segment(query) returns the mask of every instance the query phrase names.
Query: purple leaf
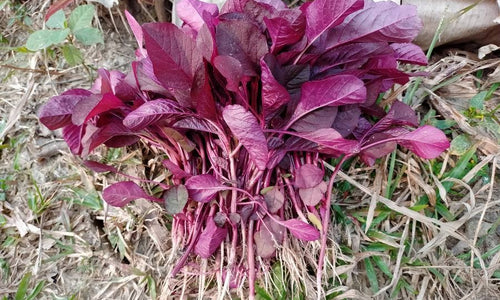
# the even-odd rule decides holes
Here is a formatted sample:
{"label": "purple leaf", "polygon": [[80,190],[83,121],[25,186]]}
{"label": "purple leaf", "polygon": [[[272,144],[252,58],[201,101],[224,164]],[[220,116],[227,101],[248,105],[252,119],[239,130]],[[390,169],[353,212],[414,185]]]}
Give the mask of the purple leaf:
{"label": "purple leaf", "polygon": [[280,224],[284,226],[297,238],[306,241],[314,241],[320,239],[320,232],[316,228],[309,224],[303,222],[297,219],[290,219],[285,221],[281,221]]}
{"label": "purple leaf", "polygon": [[87,167],[95,172],[99,173],[104,172],[111,172],[115,173],[119,171],[114,167],[105,164],[90,160],[84,160],[83,164]]}
{"label": "purple leaf", "polygon": [[295,133],[294,135],[313,142],[317,144],[318,146],[317,150],[323,153],[326,153],[334,156],[338,156],[342,154],[351,155],[360,152],[360,147],[358,142],[354,140],[349,140],[342,137],[335,129],[331,128],[324,128],[311,132],[299,133]]}
{"label": "purple leaf", "polygon": [[407,148],[414,153],[419,156],[426,159],[432,159],[437,157],[444,151],[449,148],[450,144],[445,134],[440,130],[432,126],[426,125],[411,132],[398,136],[397,140],[399,144]]}
{"label": "purple leaf", "polygon": [[272,41],[271,52],[274,52],[288,45],[292,45],[301,40],[304,35],[306,23],[306,19],[300,10],[296,9],[292,10],[283,10],[271,18],[264,17],[264,21]]}
{"label": "purple leaf", "polygon": [[364,0],[339,0],[335,1],[331,0],[315,0],[308,5],[305,9],[305,14],[307,22],[306,35],[310,44],[311,44],[320,36],[329,29],[341,24],[347,16],[364,7]]}
{"label": "purple leaf", "polygon": [[156,201],[157,199],[146,194],[141,187],[140,187],[135,183],[131,181],[123,181],[111,185],[104,189],[102,195],[103,198],[109,205],[117,207],[122,207],[132,201],[139,199],[145,199],[149,200]]}
{"label": "purple leaf", "polygon": [[142,28],[135,18],[126,10],[125,11],[125,15],[128,23],[133,33],[139,47],[139,51],[143,54],[143,44],[144,38]]}
{"label": "purple leaf", "polygon": [[90,96],[86,95],[59,95],[51,98],[40,110],[38,114],[41,123],[51,130],[54,130],[71,124],[71,118],[74,111],[75,106],[81,101],[85,101]]}
{"label": "purple leaf", "polygon": [[[363,149],[359,154],[364,163],[370,166],[373,166],[378,158],[382,157],[387,155],[396,149],[396,143],[391,135],[386,133],[374,133],[368,137],[368,139],[363,142]],[[369,146],[374,144],[374,146]]]}
{"label": "purple leaf", "polygon": [[418,126],[418,120],[414,110],[408,105],[400,101],[395,101],[392,105],[388,113],[381,119],[369,130],[365,134],[366,138],[367,137],[375,133],[382,132],[387,130],[393,126],[410,126],[414,127]]}
{"label": "purple leaf", "polygon": [[366,90],[362,81],[356,77],[351,75],[336,75],[321,80],[305,82],[302,86],[302,93],[301,98],[288,124],[288,128],[296,121],[307,114],[317,109],[327,106],[337,106],[349,104],[361,103],[365,101],[366,94]]}
{"label": "purple leaf", "polygon": [[311,188],[317,186],[323,179],[324,175],[324,171],[315,165],[311,164],[304,164],[298,168],[295,172],[295,186],[299,188]]}
{"label": "purple leaf", "polygon": [[299,195],[305,205],[310,206],[315,206],[325,197],[325,193],[327,190],[328,185],[325,181],[321,181],[319,184],[313,187],[309,188],[300,188],[299,191]]}
{"label": "purple leaf", "polygon": [[85,132],[85,129],[86,125],[77,126],[72,124],[69,125],[64,127],[63,130],[63,137],[65,141],[68,145],[72,153],[76,155],[80,155],[82,150],[82,146],[81,141],[82,137]]}
{"label": "purple leaf", "polygon": [[181,0],[176,2],[176,10],[177,14],[182,21],[186,24],[190,26],[197,33],[206,22],[207,18],[211,19],[217,17],[218,13],[218,8],[216,4],[203,2],[196,0]]}
{"label": "purple leaf", "polygon": [[191,107],[190,92],[195,72],[199,69],[202,64],[202,57],[196,48],[196,43],[181,30],[171,23],[151,23],[143,25],[144,36],[147,50],[153,66],[154,73],[163,87],[172,89],[182,107]]}
{"label": "purple leaf", "polygon": [[331,127],[338,131],[343,137],[348,137],[354,130],[358,124],[359,119],[361,114],[361,111],[358,105],[345,105],[340,108],[336,115],[335,120]]}
{"label": "purple leaf", "polygon": [[270,115],[277,111],[281,106],[287,104],[290,100],[290,96],[286,88],[281,85],[275,78],[271,70],[265,60],[261,58],[260,64],[262,71],[261,77],[262,85],[262,112],[265,119]]}
{"label": "purple leaf", "polygon": [[123,106],[125,104],[118,98],[111,93],[107,93],[103,95],[93,95],[77,103],[74,108],[74,112],[72,116],[72,123],[76,125],[81,125],[86,122],[93,117],[107,111],[118,108]]}
{"label": "purple leaf", "polygon": [[186,178],[191,176],[192,175],[188,173],[183,170],[177,165],[170,161],[170,160],[167,159],[162,161],[163,166],[169,170],[175,178],[180,179]]}
{"label": "purple leaf", "polygon": [[242,66],[243,74],[247,76],[255,76],[256,72],[259,68],[260,59],[268,52],[267,42],[265,37],[255,25],[245,20],[226,20],[221,22],[217,25],[215,38],[219,55],[225,55],[233,57],[240,62]]}
{"label": "purple leaf", "polygon": [[228,188],[221,184],[218,180],[211,175],[207,174],[193,176],[186,180],[185,185],[188,190],[190,197],[195,201],[205,203],[209,202],[214,199],[216,195],[219,191],[225,190]]}
{"label": "purple leaf", "polygon": [[276,186],[272,186],[263,190],[262,193],[267,206],[268,211],[271,213],[276,213],[283,206],[285,199],[284,195],[281,190],[277,187]]}
{"label": "purple leaf", "polygon": [[420,47],[414,44],[410,43],[394,43],[389,46],[394,50],[396,55],[395,58],[401,62],[413,64],[425,66],[428,62],[426,56]]}
{"label": "purple leaf", "polygon": [[[213,60],[213,65],[221,74],[227,81],[226,88],[231,91],[238,92],[240,84],[248,74],[246,75],[243,74],[243,69],[242,65],[239,60],[230,56],[224,55],[218,55]],[[253,75],[257,75],[254,72]]]}
{"label": "purple leaf", "polygon": [[423,25],[418,17],[415,6],[407,5],[398,5],[389,1],[382,1],[384,2],[371,3],[364,8],[352,14],[346,18],[344,23],[330,30],[325,35],[324,33],[318,41],[323,49],[328,50],[341,45],[354,42],[410,42],[416,37]]}
{"label": "purple leaf", "polygon": [[317,130],[319,128],[330,128],[334,123],[337,117],[338,107],[326,106],[307,114],[294,123],[290,128],[298,132],[309,132]]}
{"label": "purple leaf", "polygon": [[135,110],[128,114],[123,121],[123,124],[127,127],[133,130],[141,130],[149,125],[153,124],[166,117],[174,115],[178,115],[181,113],[176,103],[173,101],[166,99],[158,99],[156,100],[148,101],[143,104]]}
{"label": "purple leaf", "polygon": [[184,185],[179,185],[171,187],[169,190],[167,190],[163,196],[166,211],[171,214],[174,215],[182,212],[185,206],[188,201],[188,191]]}
{"label": "purple leaf", "polygon": [[208,258],[216,251],[227,236],[227,228],[223,227],[221,228],[217,226],[212,218],[208,219],[206,227],[200,235],[196,244],[195,243],[194,252],[204,259]]}
{"label": "purple leaf", "polygon": [[248,111],[240,105],[229,105],[224,108],[223,115],[224,120],[234,135],[245,148],[248,152],[251,159],[255,164],[259,170],[265,170],[268,159],[268,154],[267,141],[258,121],[252,113]]}
{"label": "purple leaf", "polygon": [[358,43],[346,44],[335,48],[322,54],[316,62],[317,73],[323,72],[334,67],[343,66],[344,69],[357,69],[363,66],[367,61],[370,58],[383,55],[394,54],[393,50],[388,45],[386,42],[380,42],[376,43]]}

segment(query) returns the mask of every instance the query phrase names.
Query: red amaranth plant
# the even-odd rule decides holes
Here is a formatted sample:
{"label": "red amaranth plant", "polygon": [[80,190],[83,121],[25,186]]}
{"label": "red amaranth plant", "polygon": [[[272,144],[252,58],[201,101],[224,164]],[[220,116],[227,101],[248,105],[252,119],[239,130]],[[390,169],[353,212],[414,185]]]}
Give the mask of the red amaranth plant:
{"label": "red amaranth plant", "polygon": [[[422,26],[413,6],[399,6],[390,2],[373,2],[361,0],[316,0],[290,10],[280,0],[230,0],[219,10],[216,5],[192,0],[180,0],[178,13],[184,24],[181,29],[170,23],[152,23],[141,26],[128,14],[128,19],[139,46],[129,74],[101,69],[97,80],[91,90],[74,89],[52,98],[39,112],[40,121],[50,129],[63,128],[64,137],[74,155],[85,157],[100,145],[119,148],[141,140],[163,153],[163,164],[168,175],[164,182],[136,179],[112,184],[103,191],[103,199],[111,205],[121,207],[138,198],[164,203],[167,212],[173,215],[172,241],[185,251],[171,272],[173,276],[195,255],[210,258],[225,240],[230,245],[227,259],[223,257],[225,288],[233,287],[248,275],[251,298],[254,293],[256,266],[255,256],[272,258],[288,231],[296,238],[306,241],[321,240],[321,251],[318,258],[317,282],[319,296],[330,217],[330,206],[334,176],[347,157],[358,156],[369,165],[394,150],[398,144],[425,158],[435,158],[449,146],[446,136],[436,128],[429,126],[418,127],[417,116],[408,105],[396,100],[387,112],[376,104],[377,96],[394,85],[407,83],[410,75],[397,69],[400,63],[425,65],[427,60],[420,48],[410,43]],[[321,161],[333,157],[341,157],[334,173],[326,173]],[[109,171],[119,173],[114,167],[87,160],[86,166],[97,172]],[[138,181],[158,186],[163,192],[150,196],[138,185]]]}

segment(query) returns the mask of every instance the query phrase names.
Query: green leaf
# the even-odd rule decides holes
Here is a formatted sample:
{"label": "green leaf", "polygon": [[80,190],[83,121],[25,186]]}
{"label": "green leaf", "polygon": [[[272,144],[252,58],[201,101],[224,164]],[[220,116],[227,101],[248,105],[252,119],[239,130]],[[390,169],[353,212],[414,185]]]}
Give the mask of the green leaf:
{"label": "green leaf", "polygon": [[167,212],[173,215],[182,212],[188,200],[188,191],[184,185],[179,185],[171,188],[166,192],[164,196],[165,206]]}
{"label": "green leaf", "polygon": [[467,152],[472,146],[472,144],[469,138],[465,135],[462,134],[457,136],[452,140],[450,147],[450,152],[458,156],[461,156]]}
{"label": "green leaf", "polygon": [[63,10],[59,10],[53,14],[48,20],[45,25],[49,28],[56,29],[61,29],[65,28],[65,23],[66,19]]}
{"label": "green leaf", "polygon": [[24,275],[19,284],[17,291],[15,295],[15,300],[25,300],[27,290],[32,274],[29,272]]}
{"label": "green leaf", "polygon": [[264,289],[259,286],[255,286],[256,295],[256,299],[261,300],[273,300],[273,299]]}
{"label": "green leaf", "polygon": [[45,286],[45,280],[39,282],[33,290],[27,298],[26,296],[26,300],[30,300],[37,299],[37,297],[41,292]]}
{"label": "green leaf", "polygon": [[374,267],[373,264],[369,258],[365,258],[364,261],[366,271],[367,275],[370,285],[371,290],[375,293],[379,291],[379,286],[376,272]]}
{"label": "green leaf", "polygon": [[83,28],[90,27],[95,14],[95,9],[93,5],[83,5],[75,8],[71,14],[68,20],[68,25],[70,29],[74,32],[78,30]]}
{"label": "green leaf", "polygon": [[52,45],[60,43],[65,40],[68,35],[70,31],[69,29],[61,29],[59,30],[41,30],[33,32],[28,38],[26,44],[26,48],[32,51],[36,51],[47,48]]}
{"label": "green leaf", "polygon": [[67,61],[70,66],[75,66],[83,63],[83,56],[79,49],[72,45],[68,44],[67,44],[62,47],[62,53],[66,61]]}
{"label": "green leaf", "polygon": [[77,40],[81,42],[82,44],[87,45],[91,45],[99,43],[103,43],[103,38],[102,34],[97,28],[93,28],[87,27],[88,28],[83,28],[73,31],[74,34]]}
{"label": "green leaf", "polygon": [[476,108],[474,109],[480,110],[484,109],[484,102],[488,93],[487,91],[482,91],[471,98],[469,105],[470,108]]}

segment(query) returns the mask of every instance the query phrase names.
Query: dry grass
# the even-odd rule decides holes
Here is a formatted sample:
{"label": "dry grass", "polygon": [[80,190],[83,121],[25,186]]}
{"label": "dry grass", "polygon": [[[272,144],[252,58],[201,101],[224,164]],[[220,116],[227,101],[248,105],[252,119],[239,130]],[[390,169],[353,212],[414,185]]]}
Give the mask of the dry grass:
{"label": "dry grass", "polygon": [[[431,73],[418,91],[414,105],[424,116],[433,108],[438,114],[426,121],[452,120],[457,123],[446,130],[451,138],[465,133],[477,148],[465,162],[461,160],[467,153],[448,152],[430,163],[402,151],[396,151],[393,177],[389,178],[390,156],[374,167],[366,167],[353,160],[339,175],[337,189],[323,284],[326,297],[332,299],[500,299],[499,273],[500,265],[500,190],[497,185],[498,137],[479,121],[463,115],[472,96],[498,82],[500,60],[497,55],[481,61],[472,52],[456,51],[435,56],[427,70]],[[25,274],[32,273],[28,291],[43,282],[44,286],[38,298],[49,299],[149,299],[155,296],[162,299],[216,299],[222,288],[219,274],[196,275],[217,264],[217,260],[194,260],[176,279],[166,276],[182,252],[169,240],[168,221],[159,205],[140,200],[122,210],[106,206],[98,196],[103,187],[116,178],[92,174],[80,166],[78,160],[69,154],[59,132],[50,132],[36,121],[36,111],[50,96],[72,87],[90,87],[89,77],[82,67],[69,68],[60,60],[50,60],[42,53],[30,55],[1,49],[0,89],[0,197],[5,197],[0,203],[0,296],[14,297]],[[270,268],[264,263],[259,271],[261,288],[275,298],[286,292],[285,300],[301,294],[304,299],[316,298],[314,271],[320,244],[287,239],[277,253],[277,259]],[[134,45],[125,29],[117,33],[109,19],[102,19],[101,25],[106,35],[106,45],[88,48],[85,54],[87,63],[96,67],[124,68],[133,57]],[[116,151],[100,149],[95,156],[113,163],[130,175],[145,176],[143,151],[129,148]],[[0,18],[1,33],[14,46],[22,45],[27,36],[27,28],[19,22],[7,25],[16,12],[8,9]],[[49,1],[28,1],[25,6],[37,29]],[[500,96],[497,90],[486,104],[490,110],[499,104]],[[230,294],[234,298],[246,298],[243,285]],[[387,97],[398,99],[407,87],[402,87]],[[122,27],[119,14],[113,11],[118,28]]]}

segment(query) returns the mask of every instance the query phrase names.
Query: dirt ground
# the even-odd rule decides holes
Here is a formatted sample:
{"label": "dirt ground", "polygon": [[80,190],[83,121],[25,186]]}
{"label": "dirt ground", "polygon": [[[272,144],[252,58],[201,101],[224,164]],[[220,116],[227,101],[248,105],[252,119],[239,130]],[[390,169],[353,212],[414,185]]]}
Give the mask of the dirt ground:
{"label": "dirt ground", "polygon": [[[180,277],[170,279],[167,275],[179,253],[172,253],[169,238],[168,221],[159,205],[140,200],[122,209],[107,206],[100,198],[100,191],[111,182],[116,181],[116,176],[95,174],[82,166],[79,159],[71,155],[59,131],[52,132],[39,123],[35,113],[50,97],[72,88],[91,88],[91,77],[83,66],[70,67],[59,57],[51,58],[46,52],[24,53],[8,48],[23,45],[30,29],[17,20],[12,23],[13,12],[6,10],[6,14],[0,14],[0,29],[9,42],[0,52],[0,298],[13,299],[27,280],[27,295],[41,289],[36,299],[159,299],[199,298],[196,276],[189,272],[189,265]],[[377,268],[381,293],[372,291],[363,260],[374,253],[363,247],[378,239],[367,236],[356,221],[349,223],[336,222],[332,227],[331,253],[335,275],[341,281],[326,288],[333,299],[385,298],[398,284],[393,278],[404,278],[411,288],[401,288],[395,299],[500,299],[500,278],[494,271],[500,271],[500,192],[498,185],[498,137],[492,128],[473,125],[462,113],[468,102],[483,86],[491,86],[500,72],[500,57],[495,52],[482,61],[477,58],[477,46],[470,49],[448,47],[437,52],[426,71],[431,72],[418,92],[422,100],[414,105],[423,117],[432,109],[438,116],[436,120],[452,120],[454,125],[446,130],[450,139],[464,133],[478,149],[471,159],[473,165],[462,178],[450,179],[456,186],[448,195],[442,189],[444,181],[422,173],[428,163],[398,152],[397,161],[401,163],[402,183],[390,203],[382,202],[400,216],[380,223],[380,228],[394,235],[389,242],[401,249],[408,247],[408,255],[395,248],[380,255],[390,263],[390,272],[398,276],[390,277]],[[134,58],[135,42],[125,28],[116,7],[112,9],[113,23],[107,10],[101,7],[99,21],[105,37],[105,44],[84,48],[84,58],[92,76],[98,67],[126,71]],[[383,194],[387,171],[388,158],[373,168],[351,168],[340,178],[347,182],[352,181],[349,197],[338,201],[349,219],[367,215],[375,195]],[[92,155],[98,160],[105,160],[120,167],[129,175],[144,176],[144,163],[140,146],[116,150],[100,148]],[[420,195],[434,195],[441,192],[455,220],[436,220],[407,209]],[[48,0],[24,5],[36,28],[40,24]],[[455,149],[440,157],[444,170],[454,169],[465,151]],[[284,250],[278,257],[304,257],[309,249],[298,249],[293,255]],[[216,287],[204,291],[204,299],[215,299]],[[500,102],[499,91],[494,91],[492,99],[488,104],[494,107]],[[463,258],[468,252],[484,258],[479,260]],[[290,268],[300,268],[303,258]],[[484,71],[483,77],[476,76],[479,69]],[[273,285],[264,280],[263,285],[268,288]],[[315,297],[312,291],[303,298]]]}

